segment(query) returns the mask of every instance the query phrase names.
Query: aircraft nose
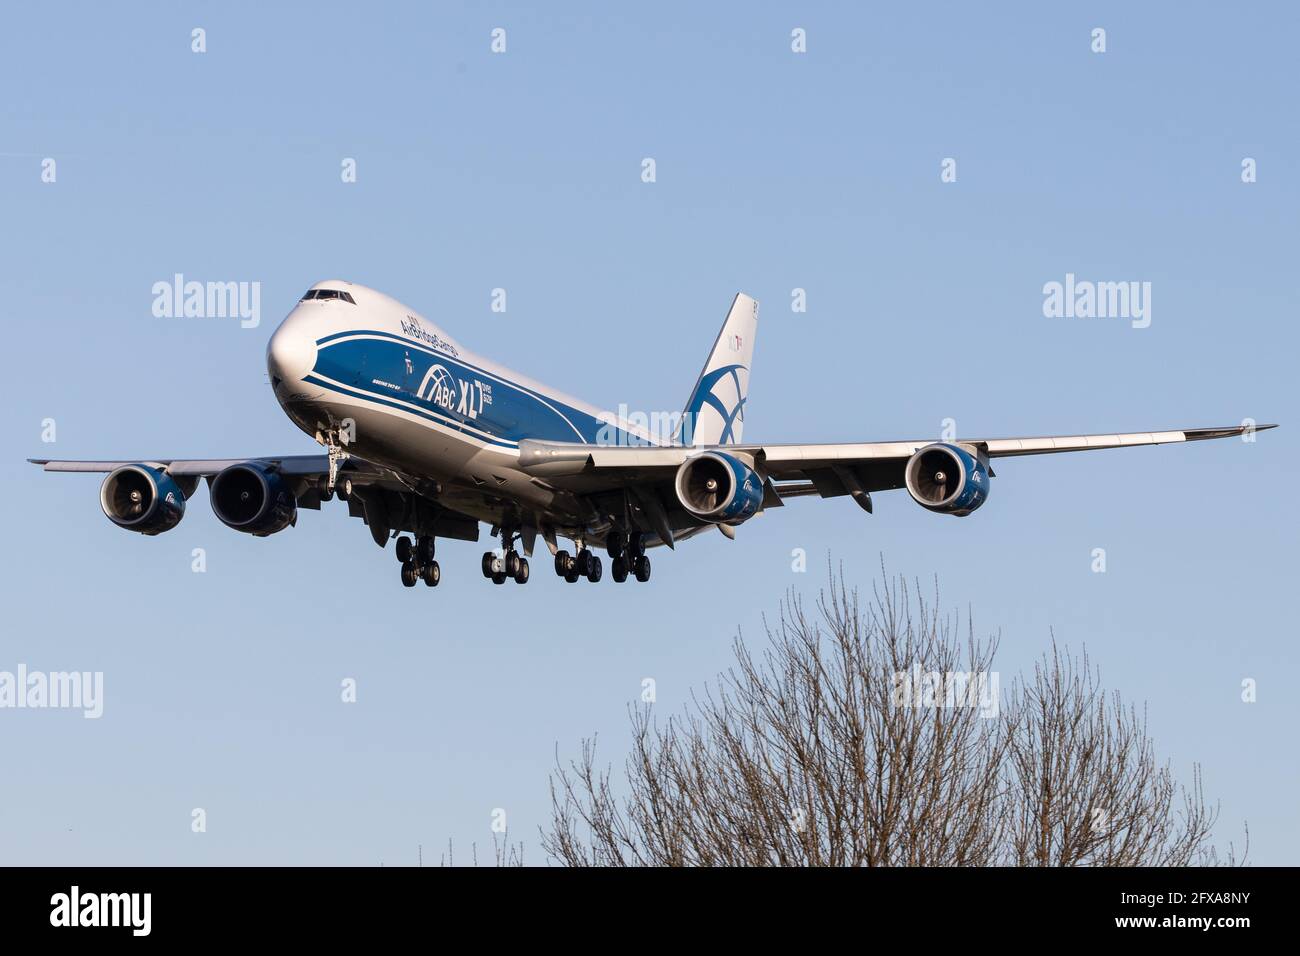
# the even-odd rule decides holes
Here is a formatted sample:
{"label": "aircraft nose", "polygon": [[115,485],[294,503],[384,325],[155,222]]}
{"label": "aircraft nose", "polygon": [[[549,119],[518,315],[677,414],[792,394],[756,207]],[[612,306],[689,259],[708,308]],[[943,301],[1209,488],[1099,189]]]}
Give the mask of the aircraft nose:
{"label": "aircraft nose", "polygon": [[314,338],[298,317],[292,316],[286,319],[272,336],[267,349],[267,367],[274,389],[282,382],[297,384],[312,370],[316,361],[316,346]]}

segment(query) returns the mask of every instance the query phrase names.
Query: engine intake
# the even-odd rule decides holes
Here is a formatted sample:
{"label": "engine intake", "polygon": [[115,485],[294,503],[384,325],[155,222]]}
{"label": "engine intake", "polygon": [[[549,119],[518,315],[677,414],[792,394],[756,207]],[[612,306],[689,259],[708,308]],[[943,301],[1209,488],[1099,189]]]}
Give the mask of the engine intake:
{"label": "engine intake", "polygon": [[742,462],[728,455],[717,452],[705,452],[687,459],[678,468],[675,484],[677,496],[684,509],[695,517],[714,523],[739,524],[751,517],[760,510],[764,495],[764,483],[757,473]]}
{"label": "engine intake", "polygon": [[908,461],[905,472],[906,487],[913,499],[923,507],[935,512],[963,516],[968,515],[982,505],[988,497],[989,477],[988,464],[958,445],[946,443],[935,443],[919,449]]}
{"label": "engine intake", "polygon": [[140,464],[132,464],[119,467],[108,474],[101,486],[100,496],[102,509],[107,517],[120,527],[147,535],[155,535],[174,528],[183,517],[185,509],[185,497],[178,483],[164,471]]}
{"label": "engine intake", "polygon": [[211,506],[218,519],[232,529],[257,536],[265,536],[279,532],[296,521],[296,500],[287,482],[278,473],[254,464],[243,463],[229,466],[217,474],[212,480],[210,492]]}

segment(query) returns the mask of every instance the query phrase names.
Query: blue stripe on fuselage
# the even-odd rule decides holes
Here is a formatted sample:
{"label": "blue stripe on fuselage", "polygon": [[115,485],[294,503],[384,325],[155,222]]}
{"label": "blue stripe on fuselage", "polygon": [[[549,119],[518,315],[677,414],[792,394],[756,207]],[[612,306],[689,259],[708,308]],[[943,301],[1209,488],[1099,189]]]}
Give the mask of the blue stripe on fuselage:
{"label": "blue stripe on fuselage", "polygon": [[627,442],[628,435],[591,415],[441,352],[437,352],[386,332],[360,330],[333,334],[318,340],[317,363],[307,381],[458,429],[468,436],[494,445],[510,447],[525,439],[594,443]]}

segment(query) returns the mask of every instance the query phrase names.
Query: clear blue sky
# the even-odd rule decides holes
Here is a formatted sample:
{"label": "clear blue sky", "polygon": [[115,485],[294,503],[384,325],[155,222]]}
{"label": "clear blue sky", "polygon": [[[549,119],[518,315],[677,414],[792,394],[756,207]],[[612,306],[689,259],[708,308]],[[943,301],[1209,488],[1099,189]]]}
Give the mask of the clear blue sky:
{"label": "clear blue sky", "polygon": [[[4,421],[1,669],[103,670],[105,715],[0,710],[0,863],[415,863],[417,846],[489,844],[495,807],[537,863],[553,761],[599,731],[604,756],[621,764],[628,706],[652,676],[664,716],[727,664],[737,627],[756,641],[785,588],[816,592],[827,552],[868,587],[883,555],[891,572],[941,581],[943,603],[972,612],[978,632],[1001,631],[1003,682],[1057,639],[1088,649],[1106,684],[1149,706],[1151,733],[1182,779],[1203,762],[1207,795],[1222,801],[1221,843],[1250,823],[1254,862],[1300,863],[1296,594],[1300,415],[1295,398],[1298,14],[1293,4],[743,5],[322,4],[15,4],[0,35],[0,310],[8,337]],[[528,587],[494,587],[478,574],[479,545],[446,542],[438,590],[401,588],[395,563],[338,504],[267,540],[221,527],[200,492],[178,530],[150,540],[118,531],[100,514],[95,477],[42,475],[24,457],[200,457],[313,451],[280,411],[267,384],[262,353],[274,325],[311,283],[332,276],[376,286],[420,310],[468,347],[600,405],[675,410],[685,399],[733,293],[744,289],[763,303],[745,439],[823,442],[936,436],[948,416],[966,438],[1281,421],[1260,440],[1004,461],[986,507],[965,520],[927,514],[901,492],[880,494],[870,518],[846,499],[797,501],[742,528],[735,544],[713,533],[655,558],[651,585],[565,585],[540,565]],[[150,286],[179,272],[198,280],[261,281],[263,325],[152,317]],[[1152,326],[1043,317],[1041,286],[1065,277],[1152,282]],[[492,288],[508,289],[508,312],[489,311]],[[208,833],[190,833],[193,807],[207,809]],[[507,53],[489,52],[492,28],[507,29]],[[1107,53],[1089,51],[1091,29],[1107,29]],[[792,28],[806,28],[808,53],[790,52]],[[1257,159],[1258,183],[1241,183],[1242,158]],[[957,183],[939,182],[944,157],[958,160]],[[793,548],[810,554],[808,574],[791,573]],[[357,704],[339,702],[345,677],[358,680]],[[192,28],[206,28],[208,53],[191,53]],[[339,181],[344,157],[357,159],[358,182]],[[1240,702],[1244,678],[1258,680],[1258,703]],[[40,182],[42,158],[57,159],[57,182]],[[657,160],[657,183],[641,183],[642,158]],[[208,573],[190,572],[195,547],[207,549]],[[794,287],[807,289],[808,312],[790,311]],[[1107,574],[1090,571],[1095,547],[1107,549]],[[57,443],[41,443],[44,418],[57,421]]]}

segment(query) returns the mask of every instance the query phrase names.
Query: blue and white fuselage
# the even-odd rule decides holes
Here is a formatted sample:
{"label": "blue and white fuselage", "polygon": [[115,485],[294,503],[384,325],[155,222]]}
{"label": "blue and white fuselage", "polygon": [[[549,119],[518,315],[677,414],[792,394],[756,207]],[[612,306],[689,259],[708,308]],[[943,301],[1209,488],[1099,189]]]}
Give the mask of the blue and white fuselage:
{"label": "blue and white fuselage", "polygon": [[[568,580],[601,580],[602,563],[595,546],[604,545],[615,581],[650,579],[648,546],[674,543],[713,526],[734,539],[738,525],[792,497],[848,497],[871,513],[874,492],[903,488],[928,511],[962,517],[986,502],[995,458],[1171,443],[1241,435],[1269,427],[1249,420],[1230,427],[1147,432],[991,439],[928,439],[830,444],[759,444],[742,441],[759,303],[737,293],[684,408],[678,413],[638,417],[601,410],[470,352],[435,323],[381,292],[339,280],[313,285],[273,334],[267,349],[267,369],[278,404],[299,428],[326,448],[326,454],[214,459],[33,460],[51,471],[107,473],[100,490],[101,509],[117,526],[150,536],[175,528],[202,479],[208,481],[213,512],[229,528],[262,537],[294,526],[300,509],[318,509],[337,494],[382,547],[395,538],[404,585],[437,584],[442,571],[434,556],[435,538],[478,541],[483,522],[502,538],[502,550],[482,554],[482,574],[496,582],[527,582],[534,543],[540,536],[554,556],[555,572]],[[574,540],[576,555],[557,546],[560,537]]]}

